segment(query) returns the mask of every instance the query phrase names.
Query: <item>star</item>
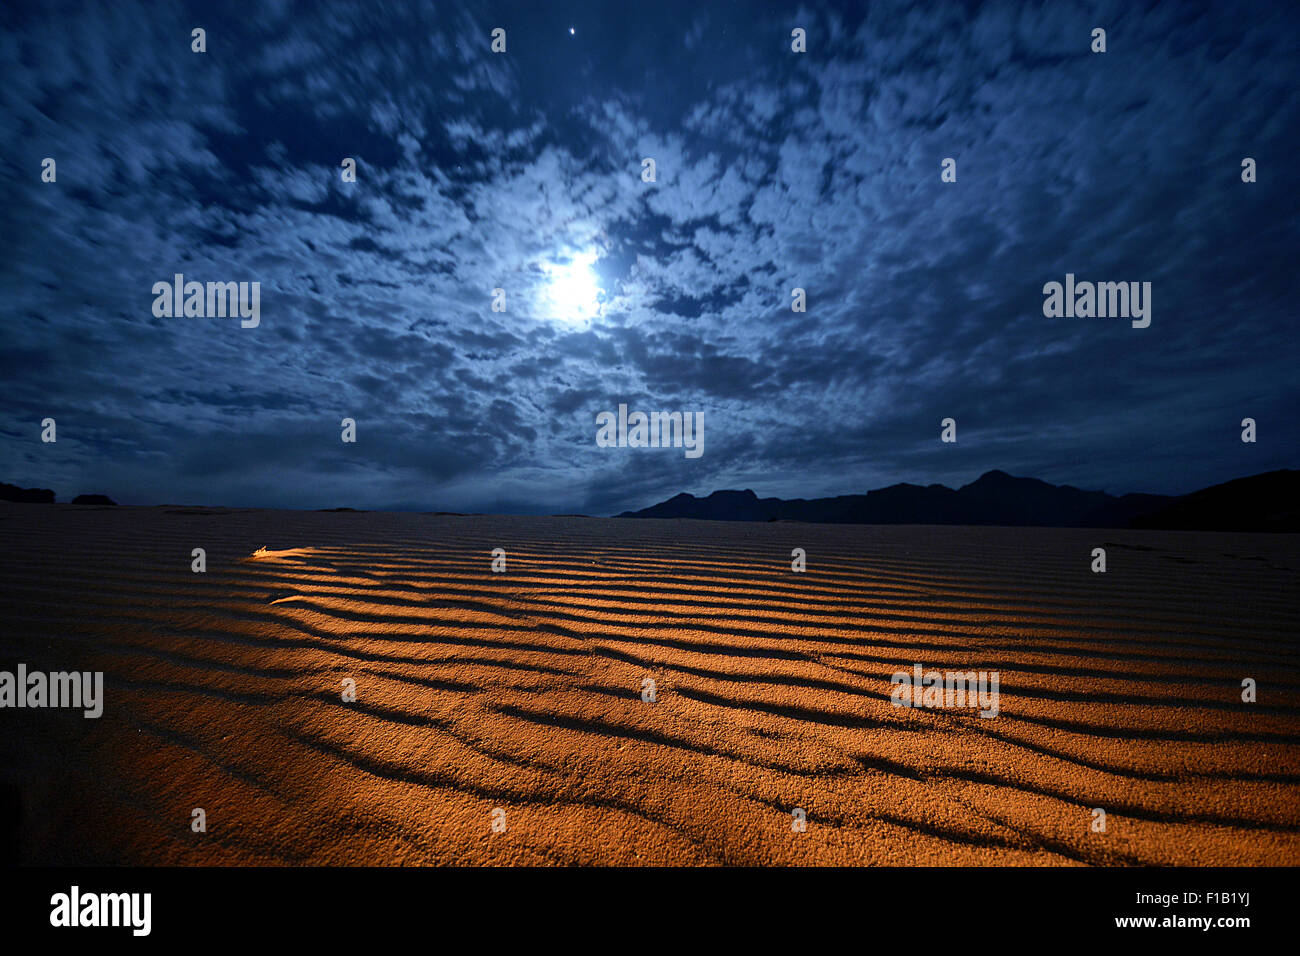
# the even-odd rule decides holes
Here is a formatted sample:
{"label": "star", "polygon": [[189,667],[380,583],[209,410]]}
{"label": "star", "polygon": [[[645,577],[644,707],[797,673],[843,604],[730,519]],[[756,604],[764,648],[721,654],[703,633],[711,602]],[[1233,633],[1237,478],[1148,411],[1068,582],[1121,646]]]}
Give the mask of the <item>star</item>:
{"label": "star", "polygon": [[572,28],[571,26],[569,31],[571,35],[575,35],[575,31],[573,27]]}

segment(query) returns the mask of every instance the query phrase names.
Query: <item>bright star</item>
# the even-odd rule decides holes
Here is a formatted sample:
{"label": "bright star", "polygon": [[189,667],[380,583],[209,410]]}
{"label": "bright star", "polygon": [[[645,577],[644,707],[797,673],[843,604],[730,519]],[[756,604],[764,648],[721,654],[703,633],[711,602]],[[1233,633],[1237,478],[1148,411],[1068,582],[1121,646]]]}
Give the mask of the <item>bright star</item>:
{"label": "bright star", "polygon": [[569,33],[574,36],[575,32],[574,28],[571,27]]}

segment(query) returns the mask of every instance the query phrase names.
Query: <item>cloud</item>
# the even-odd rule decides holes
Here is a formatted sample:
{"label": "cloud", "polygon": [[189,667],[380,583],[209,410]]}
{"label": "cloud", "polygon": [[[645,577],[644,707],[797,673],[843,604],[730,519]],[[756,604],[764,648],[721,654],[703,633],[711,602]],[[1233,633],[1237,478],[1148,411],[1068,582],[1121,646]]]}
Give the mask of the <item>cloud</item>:
{"label": "cloud", "polygon": [[[1244,19],[1186,7],[1031,8],[1013,4],[796,8],[776,12],[588,6],[573,37],[536,4],[427,9],[399,4],[259,5],[247,14],[150,5],[15,14],[0,40],[0,126],[10,189],[0,220],[0,283],[6,311],[0,385],[0,478],[133,502],[200,500],[240,505],[619,511],[676,494],[739,486],[788,497],[848,493],[899,480],[963,482],[992,467],[1090,487],[1173,492],[1296,462],[1295,224],[1300,204],[1286,177],[1300,132],[1292,79],[1300,17],[1289,4],[1262,5]],[[705,456],[595,447],[595,413],[618,406],[706,412]],[[1041,285],[1064,276],[1153,282],[1153,325],[1043,318]],[[152,284],[179,272],[199,281],[260,281],[263,322],[151,316]],[[595,251],[600,315],[586,323],[553,314],[552,266]],[[1235,424],[1248,415],[1261,422],[1261,442],[1243,452]],[[492,55],[487,35],[498,24],[509,30],[509,53]],[[958,445],[937,442],[941,418],[958,419]],[[210,52],[191,53],[188,31],[202,20]],[[41,444],[39,421],[58,417],[60,442]],[[792,26],[808,29],[809,53],[789,52]],[[1240,159],[1259,160],[1259,183],[1240,183]],[[357,445],[338,441],[343,416],[358,419]],[[1108,53],[1089,53],[1089,32],[1108,28]],[[58,183],[39,181],[43,157],[58,159]],[[939,181],[942,158],[957,159],[957,183]],[[357,158],[358,182],[340,181],[342,158]],[[792,288],[806,289],[808,312],[790,311]],[[658,182],[641,182],[643,157],[656,159]],[[506,290],[506,311],[491,310],[495,288]]]}

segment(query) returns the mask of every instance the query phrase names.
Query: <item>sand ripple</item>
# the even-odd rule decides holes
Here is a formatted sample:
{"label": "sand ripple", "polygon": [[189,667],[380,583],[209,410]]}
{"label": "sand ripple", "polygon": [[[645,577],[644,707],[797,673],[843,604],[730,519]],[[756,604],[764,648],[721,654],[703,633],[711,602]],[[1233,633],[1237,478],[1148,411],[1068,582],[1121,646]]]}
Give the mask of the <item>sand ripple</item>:
{"label": "sand ripple", "polygon": [[[105,670],[108,705],[100,721],[52,713],[1,711],[0,782],[23,796],[22,859],[34,862],[327,864],[331,863],[1114,864],[1291,864],[1300,856],[1300,677],[1297,541],[1288,536],[1032,529],[826,526],[372,514],[9,506],[0,515],[1,664]],[[889,675],[919,662],[927,668],[1000,671],[1000,716],[891,707]],[[1106,546],[1110,572],[1090,574],[1089,552]],[[1241,703],[1241,678],[1258,681],[1259,703]],[[190,832],[191,808],[207,810],[209,833]],[[790,571],[791,548],[807,549],[808,573]],[[207,549],[207,574],[189,571],[193,547]],[[507,573],[489,571],[494,547],[507,549]],[[1092,832],[1093,807],[1107,811],[1107,833]],[[792,832],[793,808],[806,810],[807,832]],[[357,702],[340,699],[344,679],[357,682]],[[643,679],[655,681],[657,702],[641,701]],[[506,832],[492,832],[493,809],[505,810]]]}

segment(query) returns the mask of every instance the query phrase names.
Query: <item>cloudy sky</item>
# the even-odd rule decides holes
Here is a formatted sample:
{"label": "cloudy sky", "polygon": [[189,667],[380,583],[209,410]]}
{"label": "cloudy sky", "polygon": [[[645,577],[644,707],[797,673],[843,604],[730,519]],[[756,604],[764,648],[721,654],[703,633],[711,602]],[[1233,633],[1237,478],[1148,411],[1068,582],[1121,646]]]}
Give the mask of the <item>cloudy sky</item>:
{"label": "cloudy sky", "polygon": [[[0,480],[143,503],[609,514],[686,492],[742,487],[787,498],[858,492],[899,481],[960,485],[993,468],[1094,489],[1174,493],[1298,463],[1297,302],[1300,10],[1295,4],[969,4],[571,3],[546,0],[491,5],[348,3],[5,4],[0,16],[0,134],[5,196],[0,201]],[[1073,271],[1080,280],[1152,282],[1151,327],[1119,319],[1045,318],[1042,286]],[[596,414],[618,407],[704,413],[704,452],[596,447]],[[260,282],[260,326],[243,329],[238,317],[155,317],[153,285],[180,272],[189,280]],[[1244,416],[1258,420],[1258,443],[1239,441]],[[956,419],[958,442],[940,443],[940,420]],[[1093,27],[1106,28],[1107,53],[1091,53]],[[1241,182],[1242,158],[1256,159],[1258,182]],[[342,418],[356,419],[356,443],[340,441]],[[792,29],[806,29],[807,53],[791,51]],[[57,420],[57,442],[40,441],[44,418]],[[807,312],[791,311],[793,288],[806,289]],[[944,158],[956,159],[956,183],[940,181]],[[506,53],[490,51],[495,27],[506,30]],[[356,159],[357,182],[342,181],[343,158]],[[56,160],[56,182],[41,182],[44,158]],[[206,30],[206,53],[190,49],[196,27]],[[642,181],[643,158],[655,160],[656,182]]]}

